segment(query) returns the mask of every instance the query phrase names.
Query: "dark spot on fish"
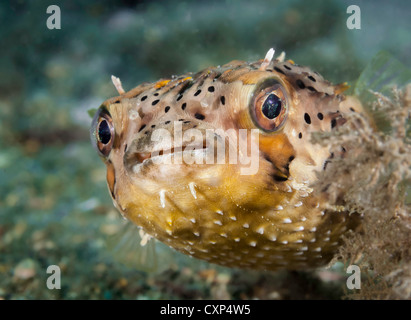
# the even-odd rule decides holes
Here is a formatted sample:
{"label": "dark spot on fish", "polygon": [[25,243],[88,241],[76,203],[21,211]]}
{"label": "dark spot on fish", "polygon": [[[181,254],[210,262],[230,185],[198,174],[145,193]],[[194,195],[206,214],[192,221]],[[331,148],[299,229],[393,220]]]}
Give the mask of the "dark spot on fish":
{"label": "dark spot on fish", "polygon": [[295,156],[291,155],[293,156],[290,156],[287,163],[284,167],[284,168],[287,172],[287,175],[289,175],[289,167],[291,163],[295,158]]}
{"label": "dark spot on fish", "polygon": [[160,100],[156,99],[158,100],[154,100],[152,103],[153,106],[157,104]]}
{"label": "dark spot on fish", "polygon": [[283,66],[288,70],[292,70],[290,69],[292,68],[286,65]]}
{"label": "dark spot on fish", "polygon": [[204,120],[205,118],[205,117],[203,114],[199,113],[195,113],[195,118],[200,120]]}
{"label": "dark spot on fish", "polygon": [[214,86],[210,86],[209,88],[208,86],[208,91],[210,92],[214,92],[215,90]]}
{"label": "dark spot on fish", "polygon": [[[207,73],[206,75],[202,74],[200,79],[196,81],[198,82],[196,82],[197,84],[197,89],[201,87],[202,87],[203,83],[204,84],[206,77],[207,79],[209,75]],[[201,72],[200,73],[201,75]]]}
{"label": "dark spot on fish", "polygon": [[307,124],[311,124],[311,119],[309,114],[307,113],[304,114],[304,119]]}
{"label": "dark spot on fish", "polygon": [[300,140],[301,138],[302,140],[302,133],[300,132],[298,136]]}
{"label": "dark spot on fish", "polygon": [[346,151],[345,147],[342,146],[341,149],[343,153],[346,153]]}
{"label": "dark spot on fish", "polygon": [[307,89],[313,92],[317,92],[317,90],[311,86],[308,86]]}
{"label": "dark spot on fish", "polygon": [[147,126],[145,124],[141,126],[138,132],[140,132]]}
{"label": "dark spot on fish", "polygon": [[305,84],[299,79],[296,81],[297,86],[301,89],[304,89],[305,88]]}
{"label": "dark spot on fish", "polygon": [[120,100],[118,100],[113,103],[116,104],[120,103]]}
{"label": "dark spot on fish", "polygon": [[186,103],[183,103],[181,107],[182,110],[185,110],[186,106]]}
{"label": "dark spot on fish", "polygon": [[126,144],[124,149],[124,153],[127,151],[128,145]]}
{"label": "dark spot on fish", "polygon": [[158,93],[154,93],[154,96],[158,96],[160,94]]}
{"label": "dark spot on fish", "polygon": [[331,185],[332,184],[327,184],[322,190],[323,193],[327,192],[327,191]]}
{"label": "dark spot on fish", "polygon": [[166,125],[170,123],[172,121],[166,121],[165,123]]}
{"label": "dark spot on fish", "polygon": [[164,111],[165,111],[166,114],[170,109],[170,106],[166,106]]}
{"label": "dark spot on fish", "polygon": [[141,99],[141,101],[145,101],[147,98],[147,96],[143,96]]}
{"label": "dark spot on fish", "polygon": [[190,123],[190,121],[188,120],[183,122],[185,124]]}
{"label": "dark spot on fish", "polygon": [[220,72],[216,74],[213,80],[214,82],[223,74]]}
{"label": "dark spot on fish", "polygon": [[288,180],[288,177],[281,176],[273,174],[272,177],[276,182],[283,182]]}
{"label": "dark spot on fish", "polygon": [[152,125],[151,128],[155,128],[156,126],[157,125]]}
{"label": "dark spot on fish", "polygon": [[332,130],[336,125],[337,123],[336,119],[332,119],[331,124],[331,126]]}
{"label": "dark spot on fish", "polygon": [[352,112],[355,112],[355,108],[354,110],[351,106],[350,109]]}
{"label": "dark spot on fish", "polygon": [[184,119],[180,119],[177,121],[184,121]]}
{"label": "dark spot on fish", "polygon": [[284,166],[284,168],[286,172],[283,173],[273,162],[267,154],[263,153],[263,155],[264,159],[268,161],[272,166],[275,171],[276,172],[270,175],[273,180],[277,182],[283,182],[288,180],[289,170],[289,166],[290,162],[294,159],[294,155],[289,158],[289,162]]}
{"label": "dark spot on fish", "polygon": [[182,94],[178,96],[176,100],[177,101],[181,100],[183,96]]}
{"label": "dark spot on fish", "polygon": [[319,120],[323,120],[323,118],[324,118],[322,113],[318,113],[317,116]]}
{"label": "dark spot on fish", "polygon": [[308,79],[309,79],[314,82],[316,82],[316,79],[310,75],[309,77],[308,75]]}
{"label": "dark spot on fish", "polygon": [[225,106],[225,96],[221,96],[220,99],[220,100],[223,106],[224,104]]}
{"label": "dark spot on fish", "polygon": [[145,114],[142,109],[143,108],[139,108],[137,111],[139,115],[140,118],[144,118]]}
{"label": "dark spot on fish", "polygon": [[199,90],[196,91],[194,95],[194,96],[198,96],[201,92],[200,88]]}
{"label": "dark spot on fish", "polygon": [[[193,86],[194,82],[195,81],[185,81],[183,84],[183,86],[178,93],[181,97],[182,97],[183,93],[187,90]],[[179,99],[176,101],[178,101],[182,98],[177,98]]]}
{"label": "dark spot on fish", "polygon": [[329,159],[328,161],[327,159],[324,163],[323,168],[323,170],[326,170],[326,168],[329,162],[330,163]]}
{"label": "dark spot on fish", "polygon": [[274,67],[274,70],[285,75],[285,72],[279,68],[278,67]]}
{"label": "dark spot on fish", "polygon": [[144,134],[147,135],[148,135],[149,131],[145,131]]}

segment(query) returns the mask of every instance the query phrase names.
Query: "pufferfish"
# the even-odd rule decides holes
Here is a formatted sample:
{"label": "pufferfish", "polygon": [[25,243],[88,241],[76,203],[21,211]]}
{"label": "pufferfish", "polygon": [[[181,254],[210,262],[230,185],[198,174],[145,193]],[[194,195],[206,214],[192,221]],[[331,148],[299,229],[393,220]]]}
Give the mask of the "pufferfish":
{"label": "pufferfish", "polygon": [[[343,146],[337,151],[311,142],[311,133],[328,132],[344,124],[346,115],[351,112],[365,112],[356,97],[343,95],[347,84],[333,85],[311,69],[284,59],[284,54],[273,60],[274,50],[270,49],[264,59],[250,63],[236,60],[221,66],[208,68],[195,74],[191,73],[142,84],[125,93],[118,78],[111,77],[120,95],[105,101],[95,115],[91,130],[92,139],[99,154],[107,168],[107,184],[114,204],[124,217],[138,226],[148,235],[185,254],[227,267],[269,270],[287,269],[294,270],[319,267],[329,262],[341,243],[341,236],[356,225],[352,216],[341,207],[329,204],[326,191],[313,189],[313,184],[318,178],[317,172],[325,170],[331,158],[346,151]],[[216,158],[216,149],[207,140],[209,133],[227,147],[221,161],[183,161],[191,156],[204,156],[212,160]],[[242,161],[228,161],[228,155],[235,148],[238,154],[254,154],[257,170],[245,171],[251,165]],[[240,132],[251,133],[241,139]],[[241,150],[240,142],[246,145]],[[198,142],[192,147],[193,140]]]}

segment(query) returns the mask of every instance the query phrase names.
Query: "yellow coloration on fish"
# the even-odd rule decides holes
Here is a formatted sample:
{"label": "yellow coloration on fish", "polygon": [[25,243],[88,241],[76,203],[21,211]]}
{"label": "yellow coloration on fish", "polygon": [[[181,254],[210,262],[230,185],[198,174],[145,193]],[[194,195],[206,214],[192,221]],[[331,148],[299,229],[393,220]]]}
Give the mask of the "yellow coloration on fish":
{"label": "yellow coloration on fish", "polygon": [[163,81],[158,81],[155,86],[156,89],[158,89],[164,86],[169,82],[171,81],[169,80],[161,80]]}
{"label": "yellow coloration on fish", "polygon": [[340,84],[339,84],[335,86],[335,94],[339,94],[342,93],[350,88],[350,87],[347,82],[345,82]]}
{"label": "yellow coloration on fish", "polygon": [[[333,150],[310,142],[311,133],[331,131],[345,122],[344,115],[351,112],[364,112],[360,103],[355,97],[341,95],[343,87],[330,84],[317,73],[283,58],[272,61],[273,51],[269,51],[265,59],[252,63],[233,61],[220,67],[209,68],[196,74],[188,74],[150,84],[146,83],[104,102],[93,120],[92,133],[98,152],[107,166],[107,180],[110,193],[117,207],[125,217],[143,229],[145,233],[186,254],[225,266],[232,267],[275,270],[284,268],[299,269],[321,266],[330,261],[341,241],[341,234],[356,225],[356,219],[341,207],[333,207],[328,204],[326,190],[313,190],[311,186],[318,178],[316,172],[324,170],[330,158],[344,155],[345,149]],[[176,123],[180,123],[183,135],[193,129],[205,134],[210,129],[228,132],[225,142],[238,138],[239,129],[258,129],[258,171],[251,175],[241,174],[241,169],[248,166],[240,162],[219,164],[158,163],[153,160],[192,152],[183,148],[191,142],[183,140],[182,148],[168,149],[154,137],[155,131],[161,129],[175,137]],[[208,154],[211,148],[201,145],[200,152]],[[253,143],[248,139],[248,148]]]}

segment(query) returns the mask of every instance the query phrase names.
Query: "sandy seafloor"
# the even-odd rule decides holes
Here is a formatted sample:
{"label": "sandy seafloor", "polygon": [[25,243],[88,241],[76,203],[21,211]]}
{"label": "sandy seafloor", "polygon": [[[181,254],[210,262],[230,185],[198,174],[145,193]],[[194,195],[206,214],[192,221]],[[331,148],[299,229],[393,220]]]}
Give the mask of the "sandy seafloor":
{"label": "sandy seafloor", "polygon": [[[410,68],[411,43],[409,35],[411,3],[406,1],[247,1],[66,1],[57,3],[61,10],[61,30],[50,30],[46,27],[48,0],[0,2],[0,31],[2,42],[0,60],[0,299],[340,299],[344,294],[346,275],[341,265],[315,271],[266,273],[227,269],[183,257],[162,246],[157,246],[144,263],[121,263],[122,249],[107,246],[123,222],[113,206],[105,182],[105,167],[98,157],[90,142],[88,129],[91,121],[86,110],[98,107],[104,100],[117,94],[109,79],[112,74],[120,77],[126,90],[143,82],[225,63],[234,59],[253,60],[262,58],[271,46],[299,64],[310,66],[332,82],[354,81],[367,63],[379,50],[386,50]],[[361,30],[348,30],[346,7],[355,3],[361,8]],[[46,287],[47,269],[52,264],[61,268],[61,290],[51,290]],[[147,253],[137,245],[126,249],[136,251],[137,256]]]}

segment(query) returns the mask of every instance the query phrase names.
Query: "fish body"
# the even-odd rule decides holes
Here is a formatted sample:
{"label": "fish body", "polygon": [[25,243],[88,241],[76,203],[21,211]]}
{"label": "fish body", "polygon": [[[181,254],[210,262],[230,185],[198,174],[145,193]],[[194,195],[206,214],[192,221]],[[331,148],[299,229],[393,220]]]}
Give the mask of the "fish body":
{"label": "fish body", "polygon": [[[333,85],[307,67],[296,65],[292,60],[284,61],[282,57],[273,60],[270,51],[266,58],[252,63],[236,61],[220,66],[140,85],[125,93],[119,81],[114,81],[121,95],[104,101],[94,118],[91,132],[94,143],[107,168],[107,184],[115,205],[123,216],[142,228],[145,233],[188,255],[229,267],[273,270],[282,269],[303,269],[321,266],[330,261],[341,242],[341,235],[357,223],[343,208],[329,205],[326,191],[313,189],[312,185],[318,178],[317,173],[325,169],[330,158],[344,153],[346,149],[335,150],[311,143],[311,133],[326,132],[344,124],[346,113],[363,111],[361,104],[355,97],[342,95],[346,85]],[[211,136],[223,146],[222,156],[218,159],[215,145],[211,146],[206,138]],[[232,154],[237,154],[236,161],[229,161]]]}

